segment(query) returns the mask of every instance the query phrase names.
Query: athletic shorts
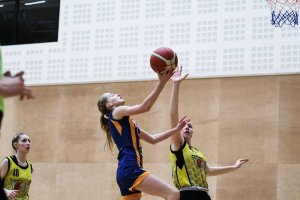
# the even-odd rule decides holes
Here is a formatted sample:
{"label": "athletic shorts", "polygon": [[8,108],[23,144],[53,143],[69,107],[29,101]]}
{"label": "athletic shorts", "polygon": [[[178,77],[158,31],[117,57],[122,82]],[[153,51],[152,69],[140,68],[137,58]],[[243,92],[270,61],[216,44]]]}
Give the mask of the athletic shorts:
{"label": "athletic shorts", "polygon": [[119,165],[117,172],[117,182],[122,196],[121,200],[128,200],[132,198],[136,198],[141,196],[141,191],[135,190],[134,188],[144,180],[150,173],[145,171],[141,168],[136,165],[129,165],[121,166]]}
{"label": "athletic shorts", "polygon": [[4,112],[0,111],[0,130],[1,128],[3,116],[3,113]]}
{"label": "athletic shorts", "polygon": [[199,190],[190,190],[188,191],[180,191],[180,200],[211,200],[211,199],[207,192]]}
{"label": "athletic shorts", "polygon": [[0,180],[0,199],[3,200],[7,200],[6,194],[3,188],[3,182],[4,181]]}

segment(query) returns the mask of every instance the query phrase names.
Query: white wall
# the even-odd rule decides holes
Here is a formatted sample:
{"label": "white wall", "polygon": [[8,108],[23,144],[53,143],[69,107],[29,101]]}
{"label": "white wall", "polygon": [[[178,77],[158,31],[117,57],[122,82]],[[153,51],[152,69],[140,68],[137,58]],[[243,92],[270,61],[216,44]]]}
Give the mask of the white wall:
{"label": "white wall", "polygon": [[149,57],[151,52],[158,47],[165,46],[172,48],[178,53],[180,65],[183,65],[185,71],[190,73],[189,78],[230,76],[299,73],[300,69],[300,26],[276,28],[270,24],[271,12],[265,0],[172,0],[168,1],[160,0],[61,0],[59,31],[59,41],[55,43],[50,43],[10,46],[3,47],[4,70],[10,70],[14,72],[21,70],[26,70],[26,82],[30,85],[61,84],[118,81],[148,80],[157,78],[149,66]]}

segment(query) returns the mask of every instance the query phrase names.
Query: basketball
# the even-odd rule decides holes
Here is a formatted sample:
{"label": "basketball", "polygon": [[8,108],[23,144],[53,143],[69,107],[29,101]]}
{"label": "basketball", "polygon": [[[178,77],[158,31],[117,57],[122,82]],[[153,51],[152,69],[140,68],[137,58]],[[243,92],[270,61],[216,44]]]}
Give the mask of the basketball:
{"label": "basketball", "polygon": [[154,50],[150,57],[150,65],[153,70],[162,73],[169,70],[174,70],[176,67],[178,63],[178,59],[176,54],[172,49],[165,47],[161,47],[155,50]]}

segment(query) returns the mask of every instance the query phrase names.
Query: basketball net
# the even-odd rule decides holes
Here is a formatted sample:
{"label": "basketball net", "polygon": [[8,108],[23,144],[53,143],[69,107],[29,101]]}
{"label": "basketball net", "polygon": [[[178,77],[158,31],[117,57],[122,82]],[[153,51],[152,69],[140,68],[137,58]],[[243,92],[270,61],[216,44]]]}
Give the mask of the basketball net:
{"label": "basketball net", "polygon": [[272,17],[271,22],[275,27],[281,27],[285,24],[294,27],[297,25],[298,25],[298,19],[300,4],[300,0],[266,0],[268,3],[271,9],[271,13]]}

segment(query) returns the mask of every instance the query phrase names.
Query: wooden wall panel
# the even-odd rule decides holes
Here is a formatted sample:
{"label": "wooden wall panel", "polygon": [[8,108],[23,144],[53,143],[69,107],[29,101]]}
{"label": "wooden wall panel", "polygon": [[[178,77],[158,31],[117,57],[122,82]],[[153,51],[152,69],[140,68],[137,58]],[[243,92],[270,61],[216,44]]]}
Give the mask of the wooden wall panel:
{"label": "wooden wall panel", "polygon": [[[204,153],[210,166],[232,164],[237,158],[244,157],[251,158],[250,162],[239,170],[230,174],[217,177],[209,177],[210,191],[213,200],[237,199],[241,200],[256,199],[291,199],[300,195],[299,191],[291,191],[289,179],[298,171],[300,162],[299,158],[300,108],[300,75],[288,75],[284,76],[273,76],[203,79],[186,80],[181,86],[180,101],[180,115],[190,117],[194,126],[193,145]],[[12,137],[16,132],[23,131],[29,134],[32,140],[32,147],[29,157],[35,168],[30,194],[32,200],[38,199],[75,200],[73,199],[110,200],[119,198],[119,190],[115,180],[115,176],[117,165],[117,152],[104,151],[105,135],[100,132],[99,119],[100,115],[96,105],[99,95],[105,92],[120,93],[127,101],[128,105],[139,103],[150,93],[158,81],[137,82],[75,85],[34,87],[35,100],[25,101],[20,101],[16,98],[6,99],[6,110],[1,132],[0,151],[1,158],[13,153],[10,142]],[[169,129],[169,104],[172,85],[169,82],[150,112],[133,117],[141,128],[152,133],[163,131]],[[143,148],[145,168],[171,184],[171,174],[169,162],[169,144],[168,140],[154,146],[143,142]],[[144,199],[159,199],[145,194]],[[294,177],[293,184],[299,184]],[[285,171],[291,169],[289,173]]]}
{"label": "wooden wall panel", "polygon": [[280,97],[279,95],[280,103],[279,108],[280,112],[279,121],[280,119],[279,126],[279,162],[283,164],[300,164],[300,150],[299,146],[300,142],[300,119],[299,115],[300,111],[300,80],[299,76],[290,76],[282,77],[280,83]]}

